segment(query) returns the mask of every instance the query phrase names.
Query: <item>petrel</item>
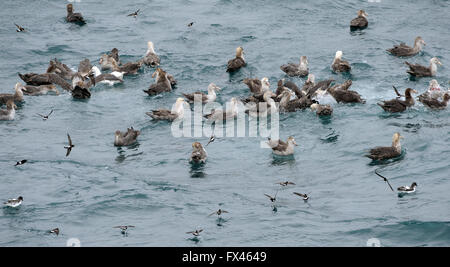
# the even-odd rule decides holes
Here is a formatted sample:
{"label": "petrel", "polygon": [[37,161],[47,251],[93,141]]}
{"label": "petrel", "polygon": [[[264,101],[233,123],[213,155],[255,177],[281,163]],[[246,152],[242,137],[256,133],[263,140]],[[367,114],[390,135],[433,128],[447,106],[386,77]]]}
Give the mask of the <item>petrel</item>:
{"label": "petrel", "polygon": [[42,120],[47,120],[52,113],[53,113],[53,108],[48,115],[43,115],[38,113],[36,114],[44,119]]}
{"label": "petrel", "polygon": [[16,162],[15,166],[22,165],[26,163],[28,161],[26,159]]}
{"label": "petrel", "polygon": [[16,27],[17,27],[16,32],[24,32],[25,30],[23,27],[15,23],[14,23]]}
{"label": "petrel", "polygon": [[303,198],[304,201],[307,201],[309,198],[308,194],[304,194],[296,192],[293,192],[294,194],[299,196]]}
{"label": "petrel", "polygon": [[195,236],[199,236],[200,234],[203,230],[204,229],[200,229],[198,230],[187,232],[185,233],[187,234],[191,234]]}
{"label": "petrel", "polygon": [[128,16],[133,16],[135,19],[137,17],[138,13],[140,10],[139,8],[138,10],[132,13],[127,15]]}
{"label": "petrel", "polygon": [[216,136],[212,135],[209,140],[207,144],[205,145],[207,146],[211,143],[215,141],[215,137]]}
{"label": "petrel", "polygon": [[215,214],[217,214],[219,216],[223,213],[228,213],[230,212],[220,209],[210,214],[209,216],[211,216]]}
{"label": "petrel", "polygon": [[66,157],[68,157],[71,151],[74,146],[72,142],[71,138],[69,134],[67,134],[68,138],[69,145],[68,146],[64,146],[65,149],[67,149]]}
{"label": "petrel", "polygon": [[295,183],[288,181],[284,181],[286,182],[281,182],[275,183],[280,185],[282,186],[293,185],[295,185]]}
{"label": "petrel", "polygon": [[131,225],[128,225],[124,226],[116,226],[112,228],[116,228],[120,229],[122,234],[126,234],[126,233],[128,229],[128,228],[132,228],[136,227]]}

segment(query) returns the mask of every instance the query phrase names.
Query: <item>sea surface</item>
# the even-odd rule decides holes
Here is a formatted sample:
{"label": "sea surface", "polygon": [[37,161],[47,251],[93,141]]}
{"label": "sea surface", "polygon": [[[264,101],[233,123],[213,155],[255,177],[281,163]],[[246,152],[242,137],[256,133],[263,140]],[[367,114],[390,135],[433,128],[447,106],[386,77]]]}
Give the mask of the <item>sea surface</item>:
{"label": "sea surface", "polygon": [[[19,209],[0,208],[0,246],[66,246],[67,239],[76,238],[84,246],[366,246],[368,239],[377,238],[382,246],[450,246],[450,177],[449,172],[450,146],[450,110],[430,111],[420,103],[403,113],[392,115],[383,112],[376,102],[394,98],[393,84],[402,91],[408,86],[424,93],[431,78],[413,80],[407,75],[405,61],[427,65],[431,57],[437,56],[443,64],[435,77],[444,89],[449,86],[450,68],[450,2],[442,0],[376,1],[323,0],[293,1],[180,0],[168,1],[105,1],[83,0],[73,2],[76,13],[80,11],[88,22],[83,27],[65,22],[67,1],[43,1],[8,0],[0,2],[0,93],[13,93],[14,84],[21,81],[16,73],[45,72],[50,59],[56,58],[74,69],[85,57],[98,66],[99,57],[116,46],[123,62],[140,60],[147,49],[146,42],[152,40],[161,59],[161,67],[178,80],[178,86],[173,92],[150,98],[143,92],[152,82],[153,69],[145,66],[138,75],[125,77],[125,83],[116,86],[96,85],[88,101],[77,101],[60,88],[61,95],[25,96],[13,122],[0,121],[0,200],[24,196],[24,203]],[[338,84],[350,78],[354,81],[351,89],[358,91],[366,100],[366,104],[332,104],[335,113],[329,118],[320,118],[308,110],[280,115],[280,137],[284,140],[292,134],[299,145],[293,157],[283,158],[273,157],[271,150],[259,147],[263,137],[219,137],[207,147],[208,161],[203,167],[193,167],[188,163],[193,141],[207,142],[210,136],[174,138],[168,122],[154,122],[145,113],[157,108],[170,108],[178,97],[198,90],[205,91],[211,81],[223,88],[216,102],[224,103],[235,97],[246,97],[250,92],[242,80],[248,77],[268,77],[274,91],[278,79],[285,78],[301,86],[306,79],[286,77],[279,67],[288,62],[297,62],[301,55],[308,56],[310,72],[319,80],[334,78]],[[401,158],[376,164],[364,156],[368,149],[377,146],[390,146],[394,131],[403,134]],[[415,37],[421,35],[427,44],[420,54],[407,59],[392,57],[385,50],[400,42],[412,45]],[[136,145],[116,149],[113,145],[114,132],[132,126],[142,132]],[[330,65],[337,50],[341,50],[353,67],[350,75],[332,74]],[[237,46],[243,46],[248,66],[232,75],[225,71],[227,61],[234,57]],[[417,193],[399,198],[374,172],[376,168],[389,179],[394,188],[418,182]],[[363,31],[349,32],[349,22],[361,8],[369,14],[369,27]],[[65,157],[68,132],[75,145],[69,157]],[[133,225],[126,236],[113,227],[118,225]],[[274,183],[290,180],[297,185],[281,189]],[[194,239],[185,232],[203,228],[200,238]],[[219,208],[229,211],[220,218],[208,215]],[[275,195],[278,189],[276,211],[265,194]],[[292,192],[311,193],[307,204]],[[52,108],[54,113],[44,122],[36,113],[47,114]],[[28,29],[23,33],[16,33],[14,22]],[[58,226],[61,232],[59,237],[46,232]],[[15,167],[16,160],[28,159],[26,164]],[[126,16],[138,9],[138,18]]]}

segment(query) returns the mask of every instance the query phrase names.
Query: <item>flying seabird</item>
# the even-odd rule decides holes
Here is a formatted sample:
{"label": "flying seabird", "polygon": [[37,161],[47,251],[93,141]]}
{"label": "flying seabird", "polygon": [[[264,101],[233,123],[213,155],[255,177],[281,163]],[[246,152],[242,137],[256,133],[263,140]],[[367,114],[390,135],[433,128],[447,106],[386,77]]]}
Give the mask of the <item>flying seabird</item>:
{"label": "flying seabird", "polygon": [[59,95],[60,94],[55,85],[51,84],[47,84],[49,85],[32,86],[34,85],[26,85],[22,87],[22,90],[25,95],[37,96],[38,95],[44,95],[48,93],[49,92],[53,92],[57,95]]}
{"label": "flying seabird", "polygon": [[137,138],[140,134],[140,131],[138,130],[134,130],[133,127],[127,129],[127,132],[122,133],[122,132],[118,130],[115,132],[115,136],[114,145],[117,146],[127,146],[132,144],[136,142]]}
{"label": "flying seabird", "polygon": [[331,66],[333,71],[336,72],[349,72],[351,69],[351,67],[348,61],[346,61],[342,60],[342,55],[343,55],[342,51],[337,51],[335,55],[335,57]]}
{"label": "flying seabird", "polygon": [[228,61],[227,68],[227,72],[234,72],[245,66],[246,64],[244,57],[244,52],[242,47],[238,47],[237,49],[236,47],[236,56],[235,58]]}
{"label": "flying seabird", "polygon": [[213,135],[212,134],[207,144],[205,145],[207,146],[211,143],[215,141],[215,136]]}
{"label": "flying seabird", "polygon": [[17,29],[16,28],[16,32],[24,32],[25,30],[23,27],[15,23],[13,24],[15,25]]}
{"label": "flying seabird", "polygon": [[422,50],[422,46],[425,46],[426,44],[423,39],[419,36],[415,39],[414,43],[414,47],[410,47],[405,44],[406,43],[402,43],[399,45],[394,45],[394,47],[390,49],[387,49],[388,52],[395,56],[402,57],[412,56],[417,54]]}
{"label": "flying seabird", "polygon": [[200,234],[203,230],[204,229],[200,229],[198,230],[187,232],[185,233],[187,234],[191,234],[195,236],[196,237],[200,235]]}
{"label": "flying seabird", "polygon": [[333,109],[330,104],[324,105],[316,103],[312,103],[310,107],[312,111],[316,111],[316,114],[320,116],[329,116],[332,114],[333,110]]}
{"label": "flying seabird", "polygon": [[36,114],[44,119],[42,120],[47,120],[52,113],[53,113],[53,108],[49,113],[48,115],[43,115],[38,113]]}
{"label": "flying seabird", "polygon": [[219,121],[225,121],[228,119],[232,119],[236,117],[238,113],[238,100],[234,97],[233,97],[230,102],[230,110],[224,111],[221,109],[212,109],[210,114],[204,115],[204,117],[210,121],[218,122]]}
{"label": "flying seabird", "polygon": [[389,180],[385,177],[378,173],[376,169],[375,171],[375,174],[382,178],[388,185],[393,192],[394,192],[394,190],[389,182]]}
{"label": "flying seabird", "polygon": [[218,209],[218,210],[214,212],[207,216],[210,216],[215,215],[215,214],[219,216],[223,213],[230,213],[228,211],[220,209]]}
{"label": "flying seabird", "polygon": [[295,142],[294,136],[289,136],[286,142],[284,142],[278,139],[279,140],[273,140],[269,137],[268,140],[267,144],[271,147],[274,154],[281,156],[285,156],[294,154],[294,147],[299,145]]}
{"label": "flying seabird", "polygon": [[68,157],[72,149],[75,145],[73,145],[71,138],[69,134],[67,134],[68,140],[68,144],[69,142],[68,146],[64,146],[64,147],[67,151],[66,153],[66,157]]}
{"label": "flying seabird", "polygon": [[14,120],[15,114],[15,109],[17,109],[17,107],[14,102],[14,100],[11,100],[11,99],[7,101],[6,106],[6,110],[2,109],[0,109],[0,121],[8,120],[9,121]]}
{"label": "flying seabird", "polygon": [[140,10],[139,8],[138,10],[132,13],[127,15],[128,16],[133,16],[135,19],[137,17]]}
{"label": "flying seabird", "polygon": [[347,80],[342,84],[338,85],[334,85],[334,86],[327,89],[328,93],[333,96],[334,99],[339,103],[365,103],[365,100],[361,98],[361,95],[355,91],[349,90],[348,89],[352,84],[352,80]]}
{"label": "flying seabird", "polygon": [[10,99],[11,100],[15,102],[22,102],[23,100],[23,87],[20,83],[16,83],[15,88],[15,92],[14,94],[10,94],[4,93],[5,94],[0,94],[0,106],[7,103]]}
{"label": "flying seabird", "polygon": [[305,201],[309,200],[309,198],[308,194],[299,193],[297,192],[293,192],[293,194],[297,195],[303,198],[304,202]]}
{"label": "flying seabird", "polygon": [[430,98],[420,97],[419,96],[419,101],[425,105],[426,106],[432,109],[445,109],[448,105],[448,103],[450,99],[450,93],[445,93],[442,101],[440,101],[437,99],[429,97]]}
{"label": "flying seabird", "polygon": [[159,94],[165,92],[171,92],[172,90],[172,86],[167,76],[167,73],[163,70],[161,68],[157,68],[153,75],[152,76],[153,78],[156,74],[155,81],[157,81],[153,84],[151,84],[148,90],[142,90],[150,96]]}
{"label": "flying seabird", "polygon": [[386,101],[384,101],[381,103],[376,103],[381,107],[387,112],[395,113],[400,112],[402,112],[406,110],[406,108],[413,106],[415,103],[414,99],[411,94],[412,93],[417,93],[417,91],[410,88],[405,89],[405,100],[402,100],[398,98]]}
{"label": "flying seabird", "polygon": [[267,194],[263,194],[267,197],[268,197],[271,202],[275,202],[276,200],[276,198],[278,191],[277,191],[274,197],[271,196]]}
{"label": "flying seabird", "polygon": [[286,181],[282,182],[275,183],[285,187],[286,186],[291,185],[295,185],[295,183],[289,181]]}
{"label": "flying seabird", "polygon": [[309,73],[308,65],[308,61],[306,56],[301,56],[300,59],[300,63],[298,64],[292,63],[284,64],[279,68],[289,76],[294,77],[304,77],[308,75]]}
{"label": "flying seabird", "polygon": [[367,157],[373,160],[384,160],[393,158],[397,157],[401,155],[401,146],[400,141],[403,137],[398,132],[393,135],[392,144],[390,147],[376,147],[370,150],[368,155],[364,155]]}
{"label": "flying seabird", "polygon": [[406,61],[405,64],[409,66],[410,69],[406,71],[408,73],[413,76],[418,77],[426,77],[435,76],[437,71],[437,64],[442,65],[438,58],[434,57],[430,60],[430,66],[428,67],[423,66],[419,64],[412,64]]}
{"label": "flying seabird", "polygon": [[189,103],[194,103],[195,96],[197,95],[197,96],[202,102],[203,103],[213,102],[215,101],[217,96],[216,93],[217,92],[221,90],[221,88],[217,86],[213,83],[210,83],[208,86],[208,94],[206,94],[202,92],[197,91],[197,92],[189,94],[184,94],[183,92],[184,97],[186,98]]}
{"label": "flying seabird", "polygon": [[15,166],[17,166],[25,164],[27,161],[25,158],[24,160],[23,160],[16,162]]}
{"label": "flying seabird", "polygon": [[184,108],[183,103],[184,105],[185,101],[183,98],[178,98],[175,103],[171,110],[164,109],[154,110],[150,111],[152,112],[147,112],[146,114],[151,117],[155,120],[165,120],[172,121],[176,119],[180,119],[183,118],[184,114]]}
{"label": "flying seabird", "polygon": [[128,229],[130,228],[134,228],[136,226],[130,225],[121,226],[123,225],[119,226],[115,226],[112,228],[117,228],[121,230],[121,233],[125,235],[126,234]]}
{"label": "flying seabird", "polygon": [[148,44],[148,48],[146,53],[143,59],[142,60],[145,65],[153,67],[156,67],[160,65],[160,60],[159,56],[155,53],[154,48],[154,44],[150,41],[148,41],[147,46]]}
{"label": "flying seabird", "polygon": [[8,201],[4,202],[4,204],[5,206],[14,208],[18,207],[22,204],[23,200],[23,198],[24,197],[20,196],[16,199],[9,199]]}
{"label": "flying seabird", "polygon": [[358,16],[355,18],[351,20],[350,25],[351,30],[362,29],[366,28],[368,25],[368,21],[366,17],[369,15],[363,10],[359,10],[357,14]]}
{"label": "flying seabird", "polygon": [[71,22],[79,24],[81,24],[81,25],[86,23],[81,13],[73,13],[73,5],[71,4],[67,4],[67,16],[66,18],[67,22]]}
{"label": "flying seabird", "polygon": [[188,27],[192,27],[194,23],[195,22],[189,22],[191,23],[187,24]]}
{"label": "flying seabird", "polygon": [[194,142],[192,145],[193,150],[191,154],[190,161],[191,163],[195,163],[197,164],[201,163],[205,163],[207,159],[207,153],[205,149],[203,147],[200,142]]}
{"label": "flying seabird", "polygon": [[397,188],[399,194],[407,194],[414,193],[416,190],[417,184],[418,183],[414,182],[410,185],[412,186],[404,186],[398,187],[398,190]]}
{"label": "flying seabird", "polygon": [[59,228],[57,228],[50,230],[49,233],[52,234],[56,234],[58,236],[60,231]]}

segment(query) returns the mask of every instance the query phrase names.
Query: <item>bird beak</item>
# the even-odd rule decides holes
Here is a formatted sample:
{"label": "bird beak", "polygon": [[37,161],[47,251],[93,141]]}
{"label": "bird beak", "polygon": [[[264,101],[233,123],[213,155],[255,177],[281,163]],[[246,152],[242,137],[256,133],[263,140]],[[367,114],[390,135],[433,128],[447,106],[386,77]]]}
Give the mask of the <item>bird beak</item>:
{"label": "bird beak", "polygon": [[415,90],[411,91],[416,94],[419,93]]}
{"label": "bird beak", "polygon": [[443,64],[439,61],[438,60],[438,64],[442,66]]}

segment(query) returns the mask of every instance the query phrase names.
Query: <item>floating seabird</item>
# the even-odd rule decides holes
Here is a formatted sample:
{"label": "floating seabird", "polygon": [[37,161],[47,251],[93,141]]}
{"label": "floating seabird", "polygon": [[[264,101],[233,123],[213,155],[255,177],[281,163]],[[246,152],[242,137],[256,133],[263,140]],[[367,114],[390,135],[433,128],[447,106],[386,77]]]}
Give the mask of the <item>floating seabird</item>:
{"label": "floating seabird", "polygon": [[155,67],[160,65],[160,60],[159,56],[155,53],[154,48],[154,44],[150,41],[148,41],[147,46],[148,44],[148,48],[146,53],[143,59],[142,60],[144,64],[148,66]]}
{"label": "floating seabird", "polygon": [[64,65],[61,61],[60,63],[56,58],[54,60],[50,60],[49,65],[47,69],[46,73],[53,73],[58,75],[62,78],[66,80],[72,80],[74,75],[77,73],[75,72],[65,64]]}
{"label": "floating seabird", "polygon": [[263,97],[263,101],[259,101],[257,98],[256,102],[251,101],[245,105],[247,109],[245,112],[249,114],[250,116],[255,117],[265,117],[270,114],[274,113],[278,111],[278,109],[275,102],[272,98],[272,97],[276,97],[276,94],[275,94],[269,90],[264,92]]}
{"label": "floating seabird", "polygon": [[14,120],[15,114],[15,109],[17,109],[17,107],[14,102],[14,100],[11,100],[11,99],[7,101],[6,106],[6,110],[0,109],[0,121],[8,120],[9,121]]}
{"label": "floating seabird", "polygon": [[405,64],[409,66],[410,69],[406,71],[408,73],[413,76],[418,77],[426,77],[435,76],[437,71],[437,66],[438,64],[442,66],[442,64],[439,60],[438,58],[434,57],[430,60],[430,66],[428,67],[423,66],[419,64],[412,64],[406,61]]}
{"label": "floating seabird", "polygon": [[138,10],[132,13],[127,15],[128,16],[133,16],[135,19],[137,17],[140,10],[139,8]]}
{"label": "floating seabird", "polygon": [[238,113],[238,103],[237,99],[233,97],[230,102],[230,110],[225,111],[225,112],[221,109],[215,110],[217,109],[212,109],[210,114],[204,115],[205,118],[211,121],[217,122],[220,121],[224,121],[228,119],[231,119],[236,117]]}
{"label": "floating seabird", "polygon": [[223,213],[230,213],[228,211],[220,209],[218,209],[218,210],[214,212],[207,216],[210,216],[215,215],[215,214],[219,216]]}
{"label": "floating seabird", "polygon": [[445,93],[442,101],[440,101],[437,99],[431,98],[419,97],[419,101],[425,105],[426,106],[432,109],[445,109],[448,105],[449,99],[450,101],[450,93]]}
{"label": "floating seabird", "polygon": [[57,74],[53,73],[49,73],[39,74],[33,73],[23,74],[23,75],[19,73],[19,77],[28,85],[38,86],[43,85],[48,85],[55,84],[60,86],[64,89],[70,92],[73,88],[71,84],[69,83],[63,78]]}
{"label": "floating seabird", "polygon": [[185,233],[187,234],[191,234],[197,237],[197,236],[201,235],[200,234],[203,230],[204,229],[200,229],[198,230],[187,232]]}
{"label": "floating seabird", "polygon": [[53,113],[53,108],[49,113],[48,115],[43,115],[38,113],[36,114],[44,119],[42,120],[47,120],[52,113]]}
{"label": "floating seabird", "polygon": [[290,100],[292,96],[294,96],[293,92],[289,90],[286,90],[276,98],[281,99],[279,103],[280,105],[280,110],[284,112],[294,112],[298,110],[309,108],[312,104],[316,102],[317,101],[311,100],[311,99],[309,95],[303,96],[302,97],[291,100]]}
{"label": "floating seabird", "polygon": [[350,25],[351,30],[363,29],[367,27],[368,25],[368,21],[366,17],[369,15],[363,10],[359,10],[357,14],[358,16],[355,18],[351,20]]}
{"label": "floating seabird", "polygon": [[130,228],[134,228],[136,226],[130,225],[127,225],[123,226],[115,226],[112,228],[116,228],[120,229],[122,234],[126,234],[128,229]]}
{"label": "floating seabird", "polygon": [[361,98],[361,95],[355,91],[349,90],[348,89],[352,84],[352,80],[347,80],[342,84],[333,86],[333,87],[328,88],[328,93],[333,96],[334,99],[339,103],[365,103],[365,100]]}
{"label": "floating seabird", "polygon": [[205,145],[207,146],[211,143],[215,141],[215,136],[213,135],[212,134],[207,144]]}
{"label": "floating seabird", "polygon": [[[301,90],[302,91],[302,95],[308,95],[312,97],[315,96],[317,91],[321,91],[325,92],[335,80],[331,79],[320,81],[316,83],[315,80],[315,75],[313,74],[309,74],[307,80],[304,84]],[[299,95],[296,92],[297,96]]]}
{"label": "floating seabird", "polygon": [[64,147],[67,151],[66,153],[66,157],[68,157],[72,149],[75,145],[73,145],[71,138],[69,134],[67,134],[68,140],[68,146],[64,146]]}
{"label": "floating seabird", "polygon": [[91,73],[89,76],[89,80],[77,73],[74,77],[72,81],[72,88],[74,88],[70,91],[71,93],[73,98],[78,99],[87,99],[91,97],[91,93],[89,89],[92,85],[95,85],[95,79]]}
{"label": "floating seabird", "polygon": [[15,23],[13,24],[15,25],[17,29],[16,28],[16,32],[24,32],[25,30],[23,27]]}
{"label": "floating seabird", "polygon": [[25,95],[37,96],[38,95],[44,95],[48,93],[49,92],[53,92],[57,95],[59,95],[60,94],[55,85],[51,84],[47,84],[49,85],[32,86],[34,85],[26,85],[22,87],[22,90]]}
{"label": "floating seabird", "polygon": [[265,77],[260,80],[259,79],[255,79],[247,78],[243,80],[243,83],[247,85],[252,93],[255,94],[263,94],[265,91],[270,90],[270,85],[269,81],[267,77]]}
{"label": "floating seabird", "polygon": [[295,183],[289,181],[286,181],[282,182],[275,183],[285,187],[286,186],[291,185],[295,185]]}
{"label": "floating seabird", "polygon": [[199,164],[200,163],[205,163],[207,159],[207,153],[205,149],[203,147],[200,142],[194,142],[192,145],[193,150],[190,157],[190,162],[193,163]]}
{"label": "floating seabird", "polygon": [[67,14],[66,21],[69,22],[80,24],[84,24],[86,23],[81,13],[73,13],[73,5],[71,4],[67,4]]}
{"label": "floating seabird", "polygon": [[346,61],[342,60],[342,55],[343,55],[342,51],[337,51],[335,55],[335,57],[331,66],[333,71],[336,72],[349,72],[351,69],[351,67],[348,61]]}
{"label": "floating seabird", "polygon": [[127,129],[127,132],[122,133],[122,132],[118,130],[115,132],[115,136],[114,145],[117,146],[127,146],[132,144],[136,142],[137,138],[140,134],[140,131],[138,130],[134,130],[133,127]]}
{"label": "floating seabird", "polygon": [[406,108],[413,106],[415,103],[414,99],[411,94],[412,93],[417,93],[417,91],[410,88],[405,89],[405,100],[402,100],[398,98],[386,101],[384,101],[381,103],[376,103],[381,107],[387,112],[395,113],[400,112],[402,112],[406,110]]}
{"label": "floating seabird", "polygon": [[370,150],[368,155],[364,155],[367,157],[373,160],[384,160],[393,158],[397,157],[401,155],[401,148],[400,139],[404,137],[399,134],[401,133],[394,133],[392,141],[392,145],[389,147],[376,147]]}
{"label": "floating seabird", "polygon": [[435,99],[442,98],[445,93],[441,88],[437,80],[433,79],[429,82],[429,86],[426,92],[420,95],[419,96],[419,101],[421,98],[424,99],[430,98]]}
{"label": "floating seabird", "polygon": [[90,61],[89,59],[83,59],[79,64],[78,69],[78,73],[83,77],[87,77],[91,71],[91,70],[93,66]]}
{"label": "floating seabird", "polygon": [[277,89],[275,95],[276,93],[277,97],[281,95],[285,89],[289,89],[295,93],[298,98],[300,98],[304,96],[306,94],[303,94],[303,93],[296,84],[291,81],[285,81],[285,79],[282,79],[278,81],[277,85]]}
{"label": "floating seabird", "polygon": [[152,77],[156,75],[156,79],[155,77],[156,82],[150,86],[148,90],[142,90],[149,95],[156,95],[165,92],[171,92],[172,90],[172,86],[167,76],[167,73],[163,70],[161,68],[157,68],[155,72],[152,76]]}
{"label": "floating seabird", "polygon": [[412,186],[402,186],[397,188],[399,189],[397,189],[400,195],[401,194],[407,194],[414,193],[416,190],[417,184],[418,183],[414,182],[410,185]]}
{"label": "floating seabird", "polygon": [[333,109],[330,104],[324,105],[316,103],[312,103],[310,107],[312,111],[316,111],[316,114],[320,116],[329,116],[332,114],[333,110]]}
{"label": "floating seabird", "polygon": [[399,45],[394,45],[394,47],[390,49],[386,50],[393,55],[401,57],[412,56],[417,54],[422,50],[422,46],[426,45],[426,44],[423,39],[419,36],[415,39],[414,43],[414,47],[410,47],[405,44],[406,43],[402,43]]}
{"label": "floating seabird", "polygon": [[305,201],[309,200],[309,196],[306,194],[295,192],[292,193],[296,195],[297,195],[301,197],[303,197],[301,198]]}
{"label": "floating seabird", "polygon": [[309,73],[308,65],[308,61],[306,56],[301,56],[300,59],[300,63],[298,64],[292,63],[284,64],[279,68],[289,76],[294,77],[304,77],[308,75]]}
{"label": "floating seabird", "polygon": [[378,173],[376,169],[375,171],[375,174],[382,178],[388,185],[393,192],[394,192],[394,190],[389,182],[389,180],[385,177]]}
{"label": "floating seabird", "polygon": [[183,98],[178,98],[176,101],[175,105],[173,106],[172,110],[163,109],[155,110],[150,111],[152,112],[147,112],[146,114],[151,117],[155,120],[165,120],[172,121],[176,119],[180,119],[183,118],[184,114],[184,109],[183,105],[185,102]]}
{"label": "floating seabird", "polygon": [[142,65],[142,61],[141,60],[136,62],[128,62],[124,64],[119,66],[116,60],[115,60],[111,58],[112,70],[115,71],[120,72],[124,72],[125,75],[129,75],[136,74],[140,69]]}
{"label": "floating seabird", "polygon": [[27,161],[25,158],[24,160],[23,160],[16,162],[15,166],[17,166],[25,164]]}
{"label": "floating seabird", "polygon": [[188,27],[192,27],[194,23],[195,22],[189,22],[191,23],[187,24]]}
{"label": "floating seabird", "polygon": [[289,136],[286,142],[284,142],[280,140],[273,140],[269,138],[267,144],[271,147],[274,154],[281,156],[285,156],[294,154],[294,147],[299,145],[295,142],[294,136]]}
{"label": "floating seabird", "polygon": [[95,79],[95,84],[102,83],[108,84],[108,85],[112,86],[118,83],[122,83],[123,82],[123,78],[124,72],[117,72],[115,71],[111,73],[101,73],[100,69],[96,66],[92,66],[92,70],[94,73]]}
{"label": "floating seabird", "polygon": [[20,196],[16,199],[9,199],[8,201],[4,202],[4,204],[5,206],[14,208],[18,207],[22,204],[23,200],[23,198],[24,197]]}
{"label": "floating seabird", "polygon": [[57,228],[50,230],[49,233],[52,234],[56,234],[58,236],[60,232],[59,228]]}
{"label": "floating seabird", "polygon": [[236,56],[235,58],[228,61],[227,68],[227,72],[234,72],[245,66],[246,64],[244,57],[244,52],[242,47],[238,47],[237,49],[236,47]]}
{"label": "floating seabird", "polygon": [[112,56],[105,54],[103,54],[100,58],[99,63],[101,66],[101,68],[102,70],[113,69],[116,64],[118,65],[118,62]]}
{"label": "floating seabird", "polygon": [[201,99],[202,103],[214,102],[215,101],[217,96],[216,93],[217,92],[221,90],[221,88],[217,86],[213,83],[210,83],[208,86],[208,94],[206,94],[202,92],[197,92],[189,94],[184,94],[183,92],[184,97],[186,98],[189,103],[194,103],[195,96],[198,95],[199,99]]}
{"label": "floating seabird", "polygon": [[20,83],[16,83],[15,88],[15,93],[13,94],[0,94],[0,106],[7,103],[10,99],[11,100],[15,102],[22,102],[23,100],[23,88],[21,84]]}

